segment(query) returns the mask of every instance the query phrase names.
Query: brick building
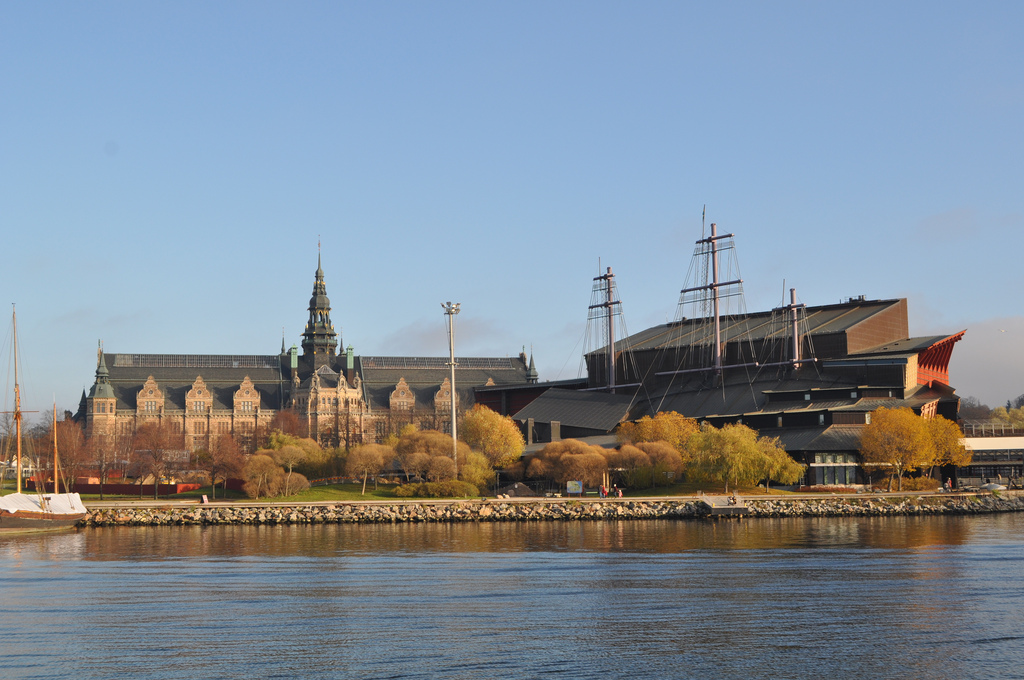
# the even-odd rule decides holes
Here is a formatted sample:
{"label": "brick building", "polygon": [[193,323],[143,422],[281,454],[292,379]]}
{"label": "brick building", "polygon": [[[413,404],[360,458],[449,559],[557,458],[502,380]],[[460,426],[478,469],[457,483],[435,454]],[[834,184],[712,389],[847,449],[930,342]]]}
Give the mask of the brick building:
{"label": "brick building", "polygon": [[[276,414],[287,409],[299,419],[301,432],[328,446],[376,442],[410,422],[428,428],[450,431],[450,370],[448,357],[410,357],[356,356],[351,345],[338,354],[340,340],[332,322],[323,271],[319,259],[300,347],[285,348],[284,342],[278,355],[200,355],[99,353],[94,383],[83,396],[77,416],[88,437],[128,438],[146,423],[157,423],[174,435],[181,435],[184,449],[196,450],[208,447],[217,436],[232,435],[246,450],[253,450],[270,431]],[[473,406],[473,387],[536,382],[536,372],[523,353],[510,358],[456,358],[456,403],[459,412]]]}

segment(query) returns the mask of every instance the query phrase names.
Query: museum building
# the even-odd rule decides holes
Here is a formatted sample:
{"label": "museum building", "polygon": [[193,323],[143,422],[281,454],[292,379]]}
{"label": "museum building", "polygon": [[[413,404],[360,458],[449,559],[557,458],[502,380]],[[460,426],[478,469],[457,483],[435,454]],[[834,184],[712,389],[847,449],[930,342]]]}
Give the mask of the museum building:
{"label": "museum building", "polygon": [[[332,324],[324,274],[319,259],[300,348],[293,346],[271,355],[212,355],[99,353],[94,383],[83,396],[76,418],[84,427],[87,437],[131,438],[146,423],[158,424],[175,436],[181,436],[184,450],[208,448],[216,437],[230,435],[248,452],[261,445],[278,413],[289,409],[299,419],[301,433],[329,447],[378,442],[407,424],[450,432],[452,388],[449,357],[357,356],[351,345],[339,354],[339,335]],[[532,361],[521,353],[511,357],[456,357],[456,408],[460,413],[474,404],[474,387],[537,383],[537,374]]]}

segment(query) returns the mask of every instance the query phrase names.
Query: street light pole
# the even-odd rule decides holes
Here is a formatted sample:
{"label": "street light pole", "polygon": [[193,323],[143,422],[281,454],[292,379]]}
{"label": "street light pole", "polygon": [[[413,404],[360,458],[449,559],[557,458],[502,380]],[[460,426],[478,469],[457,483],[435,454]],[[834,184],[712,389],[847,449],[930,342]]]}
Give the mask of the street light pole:
{"label": "street light pole", "polygon": [[448,317],[448,331],[450,355],[450,360],[449,364],[451,372],[450,381],[451,413],[451,429],[453,444],[453,461],[455,462],[456,478],[458,478],[457,455],[457,435],[456,412],[455,371],[456,365],[454,351],[454,316],[458,314],[460,310],[460,303],[454,303],[450,302],[441,303],[445,315]]}

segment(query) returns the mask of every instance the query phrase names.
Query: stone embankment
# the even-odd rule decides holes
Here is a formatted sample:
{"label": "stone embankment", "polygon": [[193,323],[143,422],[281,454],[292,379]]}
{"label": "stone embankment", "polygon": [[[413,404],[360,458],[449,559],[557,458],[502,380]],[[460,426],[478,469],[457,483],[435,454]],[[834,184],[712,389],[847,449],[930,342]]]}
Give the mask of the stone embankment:
{"label": "stone embankment", "polygon": [[[496,500],[449,502],[411,502],[387,504],[342,503],[321,505],[286,506],[266,505],[149,507],[118,507],[91,510],[80,526],[218,525],[240,524],[257,525],[297,524],[511,522],[570,520],[688,519],[708,517],[710,510],[701,500],[650,500],[590,501],[550,500],[523,502]],[[1024,496],[931,496],[748,500],[749,517],[814,517],[922,515],[964,515],[1024,511]]]}

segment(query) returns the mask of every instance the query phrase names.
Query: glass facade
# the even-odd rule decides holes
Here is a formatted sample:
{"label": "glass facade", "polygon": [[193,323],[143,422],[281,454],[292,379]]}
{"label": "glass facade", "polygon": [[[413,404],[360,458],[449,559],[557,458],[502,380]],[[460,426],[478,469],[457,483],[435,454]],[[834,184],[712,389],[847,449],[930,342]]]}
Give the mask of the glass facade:
{"label": "glass facade", "polygon": [[840,453],[816,453],[810,470],[811,484],[815,485],[838,486],[848,485],[857,483],[856,469],[857,465],[856,454]]}

